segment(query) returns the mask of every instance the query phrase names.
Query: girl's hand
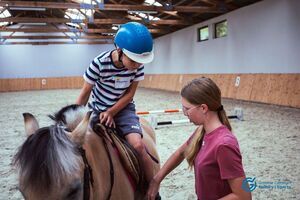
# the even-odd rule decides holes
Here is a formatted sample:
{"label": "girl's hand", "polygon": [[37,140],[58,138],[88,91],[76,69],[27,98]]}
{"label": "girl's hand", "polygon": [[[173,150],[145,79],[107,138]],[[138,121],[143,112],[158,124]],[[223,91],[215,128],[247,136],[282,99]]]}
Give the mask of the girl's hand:
{"label": "girl's hand", "polygon": [[157,180],[154,179],[156,178],[153,178],[149,185],[149,186],[147,194],[147,199],[150,200],[155,200],[157,194],[159,190],[160,184]]}
{"label": "girl's hand", "polygon": [[106,126],[116,128],[112,113],[108,112],[110,111],[107,111],[100,113],[99,117],[101,125],[102,124],[106,123],[105,124]]}

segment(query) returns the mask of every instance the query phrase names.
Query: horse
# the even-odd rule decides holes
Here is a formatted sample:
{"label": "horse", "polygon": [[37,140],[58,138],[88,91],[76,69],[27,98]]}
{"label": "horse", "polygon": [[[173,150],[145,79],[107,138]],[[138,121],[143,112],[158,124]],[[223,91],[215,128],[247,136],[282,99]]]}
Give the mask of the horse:
{"label": "horse", "polygon": [[[53,116],[49,116],[56,122],[49,126],[40,128],[37,120],[31,113],[23,113],[26,134],[27,138],[14,157],[13,163],[18,170],[19,189],[25,199],[36,200],[109,200],[118,200],[122,199],[126,200],[145,199],[147,187],[142,189],[145,189],[140,191],[138,187],[146,186],[141,172],[137,182],[134,182],[120,157],[120,150],[116,150],[115,139],[112,138],[112,130],[97,122],[93,122],[91,112],[87,112],[83,106],[71,105],[63,108]],[[141,124],[143,131],[143,140],[149,154],[153,159],[153,175],[158,172],[160,167],[158,154],[155,148],[155,135],[154,131],[146,120],[140,119]],[[138,171],[143,172],[143,168]]]}

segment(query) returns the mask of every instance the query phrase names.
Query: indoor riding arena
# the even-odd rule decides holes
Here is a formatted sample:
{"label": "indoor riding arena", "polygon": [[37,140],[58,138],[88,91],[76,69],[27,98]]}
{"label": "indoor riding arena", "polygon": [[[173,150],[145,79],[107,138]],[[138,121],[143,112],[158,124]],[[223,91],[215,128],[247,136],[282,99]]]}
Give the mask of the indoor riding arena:
{"label": "indoor riding arena", "polygon": [[[189,139],[198,126],[190,121],[182,104],[181,89],[196,78],[207,77],[214,81],[221,90],[222,104],[232,127],[232,132],[238,140],[245,177],[239,189],[251,194],[253,200],[300,200],[300,88],[300,1],[296,0],[64,0],[28,1],[0,1],[0,175],[0,200],[18,200],[25,199],[20,190],[18,166],[14,165],[14,157],[27,138],[24,126],[23,113],[31,113],[37,118],[40,127],[47,127],[55,124],[47,115],[52,115],[65,106],[78,103],[87,75],[87,70],[96,65],[95,60],[104,65],[110,61],[102,62],[100,54],[111,51],[107,58],[114,62],[114,55],[118,56],[117,63],[126,68],[125,58],[139,64],[139,70],[142,65],[126,54],[127,50],[119,45],[117,36],[128,22],[138,22],[148,28],[153,40],[154,60],[144,65],[143,74],[139,74],[138,85],[133,99],[138,117],[148,120],[155,132],[157,149],[161,168],[174,152]],[[190,169],[185,159],[181,164],[168,174],[161,182],[159,192],[162,200],[197,200],[194,169]],[[103,93],[113,94],[113,90],[103,89]],[[92,101],[96,94],[92,93],[86,100]],[[136,45],[137,37],[130,41],[130,45]],[[105,76],[100,73],[99,80],[104,80]],[[133,91],[128,89],[123,96]],[[92,173],[98,170],[92,167]]]}

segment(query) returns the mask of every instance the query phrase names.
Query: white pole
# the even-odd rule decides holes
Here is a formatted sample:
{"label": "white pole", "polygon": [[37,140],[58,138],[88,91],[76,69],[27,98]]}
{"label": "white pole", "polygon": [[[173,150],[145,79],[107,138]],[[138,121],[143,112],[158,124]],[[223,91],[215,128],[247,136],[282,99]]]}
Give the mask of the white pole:
{"label": "white pole", "polygon": [[138,111],[137,114],[140,115],[154,114],[165,113],[171,113],[182,112],[182,109],[168,109],[166,110],[161,110],[145,111]]}

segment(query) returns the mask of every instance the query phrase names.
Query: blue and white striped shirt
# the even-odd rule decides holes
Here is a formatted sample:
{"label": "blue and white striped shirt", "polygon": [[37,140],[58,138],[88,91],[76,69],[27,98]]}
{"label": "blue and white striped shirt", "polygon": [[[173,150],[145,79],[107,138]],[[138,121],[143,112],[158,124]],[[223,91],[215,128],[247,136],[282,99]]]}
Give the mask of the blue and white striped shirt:
{"label": "blue and white striped shirt", "polygon": [[112,60],[112,51],[107,51],[109,52],[104,52],[95,58],[87,69],[83,76],[85,81],[90,84],[94,85],[92,92],[92,97],[89,105],[92,109],[100,111],[104,111],[111,107],[122,97],[133,81],[140,81],[144,79],[144,66],[140,66],[137,70],[129,70],[125,68],[117,68],[114,64]]}

